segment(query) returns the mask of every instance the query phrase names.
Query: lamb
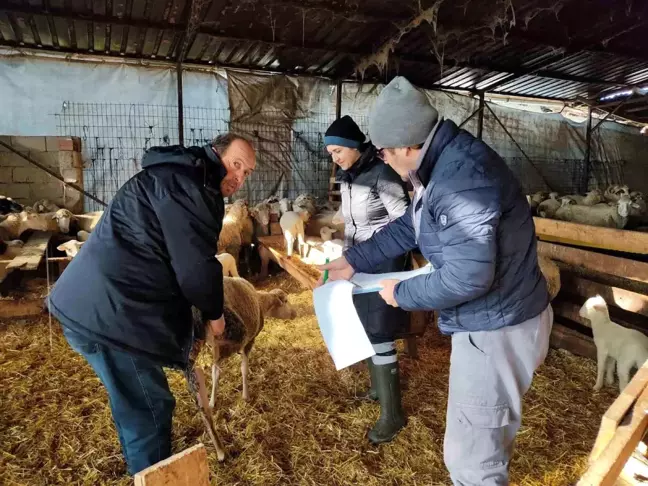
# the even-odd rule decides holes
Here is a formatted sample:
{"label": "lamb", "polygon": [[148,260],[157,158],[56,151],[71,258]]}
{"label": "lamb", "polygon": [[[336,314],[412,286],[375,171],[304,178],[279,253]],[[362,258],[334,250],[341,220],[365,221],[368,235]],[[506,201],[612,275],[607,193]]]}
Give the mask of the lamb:
{"label": "lamb", "polygon": [[0,196],[0,215],[4,215],[14,213],[19,213],[24,210],[23,206],[17,203],[10,198],[4,196]]}
{"label": "lamb", "polygon": [[292,203],[289,198],[284,198],[279,201],[281,215],[285,214],[287,212],[292,211]]}
{"label": "lamb", "polygon": [[226,252],[233,256],[238,266],[239,259],[242,243],[241,231],[243,226],[246,222],[248,215],[247,202],[239,200],[232,204],[224,219],[221,231],[217,245],[217,253],[220,254]]}
{"label": "lamb", "polygon": [[588,192],[586,196],[576,195],[565,196],[567,197],[575,202],[576,204],[586,206],[592,206],[600,203],[604,201],[603,196],[600,190],[596,189]]}
{"label": "lamb", "polygon": [[608,202],[618,202],[622,195],[630,195],[629,189],[627,185],[610,185],[604,193],[604,199]]}
{"label": "lamb", "polygon": [[310,217],[310,214],[306,211],[297,212],[293,211],[290,211],[281,216],[280,223],[286,242],[286,250],[288,258],[292,256],[295,240],[297,240],[300,257],[305,257],[305,234],[304,225]]}
{"label": "lamb", "polygon": [[[236,353],[241,354],[241,368],[243,387],[242,395],[244,400],[249,400],[248,374],[249,366],[249,355],[256,338],[263,328],[265,317],[273,317],[281,319],[293,319],[297,314],[287,300],[287,294],[279,288],[269,292],[257,291],[246,279],[223,277],[225,330],[222,336],[215,336],[201,312],[197,308],[192,308],[192,314],[195,340],[190,354],[189,365],[186,374],[191,395],[196,397],[200,413],[216,449],[219,462],[225,459],[225,450],[213,425],[212,416],[220,373],[219,363]],[[195,363],[205,340],[212,348],[212,389],[211,398],[207,407],[207,393],[201,369]]]}
{"label": "lamb", "polygon": [[575,202],[569,198],[564,197],[560,199],[548,199],[542,202],[537,208],[537,214],[542,217],[549,218],[553,218],[558,210],[562,207],[575,204]]}
{"label": "lamb", "polygon": [[336,231],[336,229],[325,226],[320,229],[320,234],[323,241],[328,241],[332,240],[333,235]]}
{"label": "lamb", "polygon": [[304,211],[309,212],[309,218],[313,217],[317,212],[316,202],[314,197],[310,195],[306,194],[301,194],[293,201],[293,211],[297,212]]}
{"label": "lamb", "polygon": [[36,213],[55,213],[61,209],[57,205],[46,199],[41,200],[37,201],[32,205],[32,211]]}
{"label": "lamb", "polygon": [[597,226],[622,229],[627,225],[631,207],[639,207],[626,195],[622,195],[615,207],[604,204],[600,204],[592,206],[570,205],[559,208],[554,215],[556,219]]}
{"label": "lamb", "polygon": [[216,256],[223,268],[223,276],[230,277],[240,277],[237,269],[236,262],[233,256],[227,253],[223,253]]}
{"label": "lamb", "polygon": [[328,241],[324,242],[322,246],[324,252],[327,257],[332,260],[341,256],[344,248],[344,241],[340,239],[335,239]]}
{"label": "lamb", "polygon": [[551,302],[559,292],[561,287],[560,272],[559,268],[556,263],[547,257],[538,254],[538,262],[541,272],[546,279],[548,292],[550,297]]}
{"label": "lamb", "polygon": [[604,376],[606,385],[612,385],[614,381],[614,363],[616,362],[617,373],[619,381],[619,389],[621,393],[629,383],[632,367],[640,368],[648,358],[648,336],[636,330],[626,328],[615,323],[610,320],[607,304],[602,296],[598,295],[587,300],[581,308],[578,314],[583,318],[590,320],[597,352],[597,379],[593,390],[598,391],[602,388]]}
{"label": "lamb", "polygon": [[0,239],[7,240],[14,240],[20,238],[23,232],[30,230],[35,230],[57,232],[67,232],[72,214],[67,210],[60,210],[61,213],[58,212],[53,215],[49,214],[38,214],[24,211],[18,214],[10,214],[4,221],[0,222]]}
{"label": "lamb", "polygon": [[74,257],[77,255],[80,248],[85,242],[74,240],[70,240],[66,242],[57,246],[57,250],[65,252],[68,257]]}

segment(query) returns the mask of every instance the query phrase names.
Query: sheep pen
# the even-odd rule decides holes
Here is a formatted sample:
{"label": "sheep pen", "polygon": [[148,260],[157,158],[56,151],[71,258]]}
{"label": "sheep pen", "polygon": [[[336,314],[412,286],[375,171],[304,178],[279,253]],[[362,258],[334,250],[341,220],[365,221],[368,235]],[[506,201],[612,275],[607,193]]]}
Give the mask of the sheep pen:
{"label": "sheep pen", "polygon": [[[284,485],[289,484],[345,485],[350,484],[448,485],[442,451],[450,351],[449,340],[431,327],[419,344],[420,359],[402,358],[404,406],[410,423],[393,443],[378,447],[370,446],[364,436],[380,412],[375,404],[356,398],[365,389],[368,379],[366,370],[355,367],[336,372],[324,345],[312,309],[312,294],[283,272],[255,284],[260,289],[283,288],[299,317],[290,321],[267,319],[263,332],[258,336],[251,362],[251,401],[241,400],[239,372],[240,360],[236,357],[225,363],[219,390],[219,405],[216,419],[229,456],[226,462],[219,464],[181,372],[168,371],[170,386],[176,397],[173,451],[177,452],[203,441],[208,449],[212,481],[216,484]],[[50,343],[47,315],[38,318],[6,320],[0,323],[0,437],[0,484],[131,485],[133,479],[126,474],[105,391],[86,362],[67,345],[57,322],[53,322],[53,347]],[[552,349],[545,364],[541,367],[525,400],[524,416],[511,469],[513,485],[572,485],[584,470],[603,414],[615,397],[616,388],[605,388],[597,394],[590,391],[596,376],[595,362]]]}

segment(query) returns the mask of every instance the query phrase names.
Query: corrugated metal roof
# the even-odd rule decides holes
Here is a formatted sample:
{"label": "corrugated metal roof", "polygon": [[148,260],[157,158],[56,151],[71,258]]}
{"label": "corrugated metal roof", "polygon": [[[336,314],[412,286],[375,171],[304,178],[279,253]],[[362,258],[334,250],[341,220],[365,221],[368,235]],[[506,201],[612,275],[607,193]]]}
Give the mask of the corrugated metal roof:
{"label": "corrugated metal roof", "polygon": [[[421,86],[450,88],[569,100],[596,100],[606,92],[648,84],[648,53],[644,47],[648,34],[648,2],[563,0],[466,0],[459,2],[428,0],[405,3],[382,0],[354,1],[238,0],[5,0],[0,7],[0,45],[43,49],[51,51],[173,61],[181,57],[188,63],[344,78],[384,81],[399,73]],[[380,49],[389,49],[390,56],[360,72],[355,68]],[[648,122],[648,113],[638,103],[626,112],[634,119]]]}

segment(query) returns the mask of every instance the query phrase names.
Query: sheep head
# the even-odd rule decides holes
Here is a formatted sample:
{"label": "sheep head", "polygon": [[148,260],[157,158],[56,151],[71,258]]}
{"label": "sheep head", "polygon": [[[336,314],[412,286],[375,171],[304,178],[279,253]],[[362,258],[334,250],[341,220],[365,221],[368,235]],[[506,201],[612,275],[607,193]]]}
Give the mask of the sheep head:
{"label": "sheep head", "polygon": [[75,257],[77,254],[80,248],[84,243],[76,240],[71,240],[67,242],[57,246],[57,250],[65,252],[68,257]]}
{"label": "sheep head", "polygon": [[260,302],[264,316],[277,318],[280,319],[294,319],[296,316],[296,311],[288,302],[288,296],[282,289],[275,289],[269,292],[258,292],[260,298]]}
{"label": "sheep head", "polygon": [[254,219],[260,224],[265,227],[267,227],[270,221],[271,206],[268,203],[262,202],[250,209],[250,216]]}
{"label": "sheep head", "polygon": [[591,320],[596,319],[596,317],[603,317],[609,320],[609,314],[607,305],[605,301],[602,296],[598,295],[588,299],[579,310],[579,316]]}
{"label": "sheep head", "polygon": [[72,219],[75,219],[74,215],[67,209],[60,209],[53,214],[52,219],[57,221],[58,227],[61,232],[67,234],[69,231],[69,226]]}
{"label": "sheep head", "polygon": [[292,210],[292,203],[288,198],[284,198],[279,201],[280,209],[282,214],[284,213]]}
{"label": "sheep head", "polygon": [[245,200],[237,200],[232,204],[227,213],[225,219],[234,222],[238,222],[242,221],[247,218],[249,213],[247,203]]}
{"label": "sheep head", "polygon": [[336,231],[337,230],[325,226],[320,229],[320,235],[323,241],[329,241],[331,240],[333,235]]}

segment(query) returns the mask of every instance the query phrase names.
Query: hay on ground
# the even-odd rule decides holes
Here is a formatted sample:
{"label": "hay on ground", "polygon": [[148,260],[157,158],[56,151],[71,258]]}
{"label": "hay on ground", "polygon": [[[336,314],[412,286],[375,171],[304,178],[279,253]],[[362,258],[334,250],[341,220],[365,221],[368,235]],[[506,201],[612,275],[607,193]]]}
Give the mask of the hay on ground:
{"label": "hay on ground", "polygon": [[[250,363],[250,403],[242,402],[239,357],[234,357],[225,364],[221,378],[216,422],[229,455],[227,462],[219,464],[180,373],[169,372],[170,385],[177,399],[173,445],[174,453],[202,441],[208,448],[213,483],[221,485],[350,485],[449,485],[442,452],[449,360],[449,340],[431,328],[419,346],[420,360],[403,359],[404,403],[410,423],[393,443],[379,447],[369,446],[364,435],[379,415],[378,405],[355,398],[367,385],[366,373],[355,368],[336,372],[323,344],[313,312],[311,294],[284,273],[257,284],[263,288],[281,287],[290,293],[290,300],[298,309],[298,316],[293,322],[268,319],[252,353]],[[13,320],[0,325],[0,485],[64,484],[69,485],[132,485],[132,479],[126,475],[104,388],[85,361],[70,349],[56,324],[51,351],[46,317],[33,320]],[[596,373],[594,362],[552,350],[525,399],[525,413],[511,470],[513,484],[553,486],[573,484],[582,473],[603,413],[616,396],[614,387],[597,394],[591,391]]]}

